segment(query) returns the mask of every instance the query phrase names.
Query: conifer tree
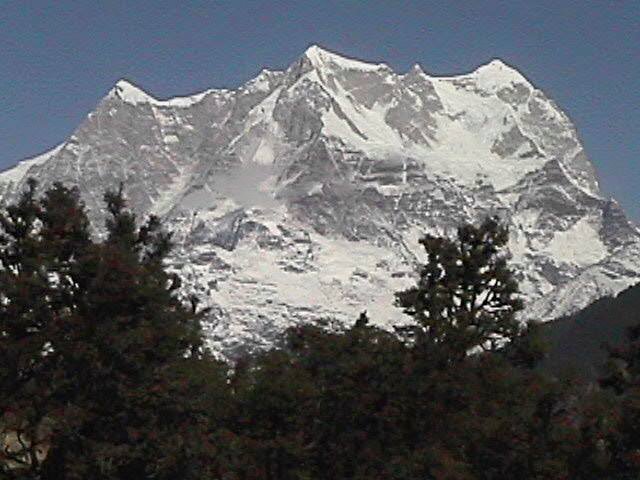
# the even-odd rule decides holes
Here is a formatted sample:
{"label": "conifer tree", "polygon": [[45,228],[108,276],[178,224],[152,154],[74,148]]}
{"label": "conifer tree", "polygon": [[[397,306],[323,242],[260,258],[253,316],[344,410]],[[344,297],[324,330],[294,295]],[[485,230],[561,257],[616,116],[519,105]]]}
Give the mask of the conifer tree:
{"label": "conifer tree", "polygon": [[3,432],[16,439],[0,461],[5,477],[44,479],[199,478],[209,469],[208,427],[203,405],[190,388],[184,364],[208,360],[203,349],[198,316],[184,306],[176,294],[177,281],[164,272],[163,261],[170,248],[170,236],[163,231],[158,218],[151,217],[140,229],[127,207],[122,191],[106,193],[105,201],[109,214],[106,240],[98,244],[90,239],[89,224],[77,191],[56,185],[38,200],[33,181],[17,203],[8,207],[0,222],[3,232],[0,254],[0,383]]}
{"label": "conifer tree", "polygon": [[613,438],[608,439],[613,445],[613,458],[611,462],[611,478],[622,479],[640,478],[640,324],[628,329],[626,344],[617,348],[610,348],[605,374],[600,382],[601,386],[612,390],[618,397],[620,422]]}
{"label": "conifer tree", "polygon": [[57,384],[67,374],[60,364],[60,353],[52,345],[65,337],[72,326],[64,324],[63,318],[68,317],[75,300],[75,287],[70,275],[73,261],[85,254],[90,244],[87,218],[80,203],[77,189],[70,190],[56,183],[41,200],[36,198],[36,181],[29,180],[27,188],[15,203],[8,206],[0,216],[0,389],[1,430],[4,438],[0,466],[7,477],[38,478],[50,447],[53,418],[68,405],[58,396]]}
{"label": "conifer tree", "polygon": [[417,285],[396,294],[396,304],[415,320],[416,326],[403,330],[411,335],[418,346],[444,353],[447,361],[456,361],[465,357],[471,349],[495,350],[504,340],[514,338],[521,330],[514,316],[523,307],[518,295],[518,286],[501,252],[508,240],[508,230],[493,218],[488,218],[480,226],[466,225],[459,228],[456,240],[427,235],[420,240],[428,256],[427,263],[421,267]]}

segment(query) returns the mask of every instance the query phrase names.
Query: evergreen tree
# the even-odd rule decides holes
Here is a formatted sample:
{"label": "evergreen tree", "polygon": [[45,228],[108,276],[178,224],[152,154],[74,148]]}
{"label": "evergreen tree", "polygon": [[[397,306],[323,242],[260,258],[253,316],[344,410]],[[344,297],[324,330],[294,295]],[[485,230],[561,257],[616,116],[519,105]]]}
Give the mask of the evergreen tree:
{"label": "evergreen tree", "polygon": [[427,263],[421,267],[417,285],[396,294],[396,304],[415,320],[417,326],[405,328],[404,332],[410,334],[418,347],[442,353],[446,362],[457,361],[465,357],[472,349],[495,350],[504,340],[516,337],[521,329],[514,316],[522,307],[517,285],[501,251],[508,241],[508,231],[495,219],[486,219],[480,226],[466,225],[458,228],[457,241],[428,235],[420,240],[428,256]]}
{"label": "evergreen tree", "polygon": [[604,387],[612,390],[618,397],[618,408],[619,422],[618,427],[613,438],[606,439],[613,444],[613,458],[611,462],[611,478],[623,480],[640,478],[640,325],[628,329],[628,342],[623,346],[616,348],[611,348],[609,352],[609,359],[606,366],[606,373],[599,383]]}
{"label": "evergreen tree", "polygon": [[[178,284],[163,269],[163,261],[170,248],[170,236],[163,231],[157,218],[152,217],[138,229],[134,217],[127,209],[122,190],[104,195],[109,216],[106,240],[97,244],[90,239],[89,224],[77,192],[57,184],[40,199],[36,199],[33,181],[17,203],[8,207],[0,222],[4,234],[0,260],[0,356],[0,384],[4,431],[23,441],[13,442],[2,463],[5,476],[24,478],[106,478],[200,478],[210,467],[209,424],[199,398],[192,396],[184,366],[209,361],[203,349],[198,315],[183,306],[175,291]],[[37,448],[46,449],[46,455],[38,454]]]}
{"label": "evergreen tree", "polygon": [[411,335],[412,343],[371,325],[364,311],[352,327],[338,334],[309,325],[290,329],[281,348],[239,359],[230,373],[226,364],[215,361],[203,346],[197,298],[191,298],[187,307],[177,295],[180,279],[167,273],[162,263],[171,247],[171,239],[154,216],[138,228],[121,190],[104,195],[109,216],[103,241],[93,241],[78,191],[57,184],[38,199],[34,181],[0,216],[0,442],[0,478],[33,480],[210,478],[227,480],[372,479],[575,479],[582,480],[639,478],[640,459],[640,329],[633,331],[628,347],[612,353],[610,374],[602,381],[614,394],[546,376],[534,368],[542,354],[536,325],[521,329],[513,316],[521,308],[516,285],[501,253],[508,232],[492,218],[477,226],[460,227],[456,241],[427,236],[421,241],[429,256],[416,286],[397,294],[397,304],[416,320],[415,326],[401,331]]}
{"label": "evergreen tree", "polygon": [[90,244],[87,218],[80,203],[77,189],[70,190],[56,183],[40,201],[36,197],[36,182],[30,180],[26,191],[0,215],[0,335],[0,408],[3,414],[1,421],[5,447],[0,462],[7,476],[19,475],[28,478],[38,478],[51,443],[52,425],[55,416],[69,405],[60,397],[57,382],[74,372],[63,372],[60,353],[53,347],[73,327],[65,324],[63,319],[68,318],[75,301],[75,286],[71,275],[74,261],[86,254]]}

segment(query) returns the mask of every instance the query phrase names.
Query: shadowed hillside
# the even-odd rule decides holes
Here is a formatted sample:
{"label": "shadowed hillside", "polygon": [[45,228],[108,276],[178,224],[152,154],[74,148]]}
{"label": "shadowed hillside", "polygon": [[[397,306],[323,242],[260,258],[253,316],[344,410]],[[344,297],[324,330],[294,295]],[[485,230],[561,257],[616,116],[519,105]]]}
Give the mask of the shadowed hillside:
{"label": "shadowed hillside", "polygon": [[550,350],[547,357],[544,361],[542,367],[550,372],[558,374],[568,370],[573,370],[583,378],[595,379],[607,356],[606,345],[615,346],[619,345],[625,341],[627,328],[640,323],[640,284],[627,289],[614,298],[609,297],[600,299],[576,314],[557,320],[546,325],[544,331],[550,345]]}

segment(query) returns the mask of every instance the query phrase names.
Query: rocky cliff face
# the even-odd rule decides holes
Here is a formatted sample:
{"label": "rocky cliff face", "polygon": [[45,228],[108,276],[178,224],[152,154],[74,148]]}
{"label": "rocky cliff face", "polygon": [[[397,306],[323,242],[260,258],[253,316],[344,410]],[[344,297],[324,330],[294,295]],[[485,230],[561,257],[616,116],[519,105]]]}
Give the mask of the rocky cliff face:
{"label": "rocky cliff face", "polygon": [[615,201],[601,196],[596,176],[570,120],[554,103],[515,70],[497,59],[469,74],[446,78],[429,76],[416,66],[404,75],[393,72],[388,66],[351,60],[313,46],[284,72],[265,71],[236,90],[211,90],[190,97],[156,100],[125,80],[118,82],[68,140],[49,152],[0,174],[0,194],[5,201],[21,190],[28,175],[36,177],[46,186],[57,180],[78,185],[95,221],[102,221],[101,200],[104,189],[124,181],[133,207],[140,214],[156,213],[165,217],[178,243],[170,265],[187,279],[185,286],[214,307],[207,329],[213,346],[228,353],[249,346],[269,346],[286,326],[303,322],[352,322],[361,310],[368,309],[375,322],[389,325],[403,320],[392,304],[394,292],[412,282],[416,262],[423,258],[417,240],[425,231],[452,235],[459,224],[493,214],[504,218],[511,228],[510,253],[527,302],[527,318],[549,319],[575,311],[599,297],[617,292],[640,280],[640,234]]}

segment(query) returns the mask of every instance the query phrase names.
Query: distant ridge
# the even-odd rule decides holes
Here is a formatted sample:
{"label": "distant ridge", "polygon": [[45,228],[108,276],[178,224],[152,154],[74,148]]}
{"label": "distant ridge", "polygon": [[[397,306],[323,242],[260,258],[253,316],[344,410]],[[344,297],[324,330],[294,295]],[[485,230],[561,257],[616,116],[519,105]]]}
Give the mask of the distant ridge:
{"label": "distant ridge", "polygon": [[555,374],[561,374],[565,372],[572,372],[586,379],[597,380],[608,357],[607,347],[616,347],[624,345],[628,341],[627,332],[630,327],[640,325],[640,285],[635,285],[625,290],[614,297],[606,297],[598,300],[584,309],[570,316],[561,318],[545,325],[545,336],[548,340],[550,349],[547,357],[543,363],[543,368]]}

